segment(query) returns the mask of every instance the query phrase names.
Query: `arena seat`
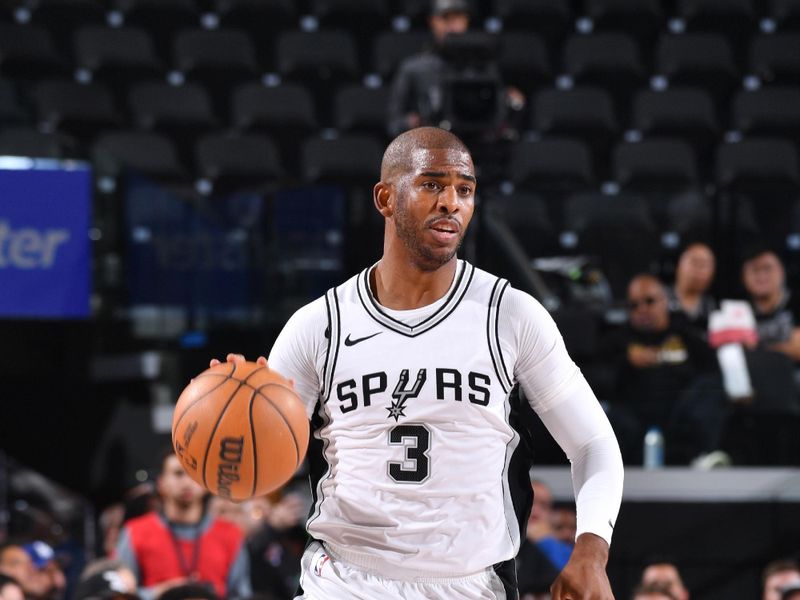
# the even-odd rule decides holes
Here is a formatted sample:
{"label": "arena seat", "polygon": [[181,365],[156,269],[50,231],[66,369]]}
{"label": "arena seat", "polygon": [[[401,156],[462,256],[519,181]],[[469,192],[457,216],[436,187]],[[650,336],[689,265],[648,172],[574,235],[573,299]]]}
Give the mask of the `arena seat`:
{"label": "arena seat", "polygon": [[711,96],[701,89],[685,88],[674,88],[661,91],[641,90],[634,95],[632,103],[631,128],[641,133],[645,138],[656,137],[681,137],[692,144],[699,156],[705,157],[720,135],[720,128]]}
{"label": "arena seat", "polygon": [[197,176],[206,180],[211,184],[214,192],[221,193],[251,188],[268,183],[274,183],[280,179],[284,173],[280,163],[278,149],[274,142],[265,135],[255,134],[236,135],[222,134],[212,134],[199,139],[194,150]]}
{"label": "arena seat", "polygon": [[387,87],[369,88],[357,85],[352,85],[339,89],[334,98],[334,124],[337,129],[343,132],[359,132],[370,133],[384,139],[387,130],[389,91]]}
{"label": "arena seat", "polygon": [[17,124],[31,121],[30,116],[25,106],[21,103],[17,89],[12,80],[0,79],[0,125]]}
{"label": "arena seat", "polygon": [[178,33],[173,39],[172,54],[174,68],[185,75],[188,80],[195,81],[212,88],[217,87],[224,93],[230,91],[226,88],[244,81],[257,79],[261,70],[258,63],[256,50],[249,36],[241,30],[186,30]]}
{"label": "arena seat", "polygon": [[52,36],[48,30],[40,26],[32,25],[21,25],[9,23],[0,23],[0,74],[20,80],[33,80],[53,76],[66,76],[69,72],[69,64],[58,51]]}
{"label": "arena seat", "polygon": [[660,0],[585,0],[584,5],[584,15],[592,20],[592,31],[613,31],[622,32],[635,37],[641,41],[651,39],[663,24],[664,12]]}
{"label": "arena seat", "polygon": [[384,31],[378,34],[373,42],[371,69],[382,77],[388,82],[393,76],[401,62],[406,58],[419,52],[432,41],[430,33],[417,31],[405,32]]}
{"label": "arena seat", "polygon": [[316,183],[326,182],[340,184],[346,186],[374,183],[377,174],[380,170],[380,163],[385,144],[375,137],[353,134],[332,139],[310,138],[304,144],[302,150],[303,177],[307,182]]}
{"label": "arena seat", "polygon": [[562,38],[569,29],[572,22],[572,13],[569,0],[494,0],[492,13],[502,20],[504,30],[516,30],[538,33],[552,43]]}
{"label": "arena seat", "polygon": [[182,165],[176,148],[169,138],[156,133],[124,130],[117,130],[105,133],[97,138],[92,146],[91,153],[98,175],[116,177],[122,175],[125,169],[131,169],[161,181],[167,182],[180,180],[187,177],[186,169]]}
{"label": "arena seat", "polygon": [[698,184],[698,168],[697,159],[694,152],[689,144],[681,140],[664,138],[655,140],[648,140],[632,143],[623,142],[616,145],[613,151],[612,165],[614,180],[618,182],[622,189],[643,192],[680,191]]}
{"label": "arena seat", "polygon": [[714,96],[715,102],[723,102],[739,82],[739,71],[736,65],[731,47],[725,38],[717,34],[689,33],[680,35],[662,35],[657,43],[655,57],[655,74],[665,77],[670,87],[677,86],[689,86],[703,88]]}
{"label": "arena seat", "polygon": [[508,176],[518,189],[549,192],[556,191],[560,192],[587,189],[595,184],[595,175],[592,157],[589,147],[583,142],[573,139],[546,139],[535,141],[522,140],[513,146],[511,153]]}
{"label": "arena seat", "polygon": [[800,87],[773,87],[751,92],[747,91],[739,92],[733,99],[731,111],[731,121],[734,128],[749,136],[768,136],[783,137],[795,142],[800,138]]}
{"label": "arena seat", "polygon": [[70,137],[62,134],[52,133],[43,133],[35,129],[24,127],[4,127],[0,132],[0,156],[23,156],[37,158],[50,158],[54,159],[77,158],[76,141]]}
{"label": "arena seat", "polygon": [[762,82],[767,85],[780,84],[787,84],[800,85],[800,33],[790,32],[756,36],[752,39],[749,51],[749,71],[759,77]]}
{"label": "arena seat", "polygon": [[569,90],[548,89],[537,92],[531,101],[531,125],[534,130],[548,137],[578,137],[592,148],[596,165],[604,161],[610,144],[620,131],[611,97],[603,89],[588,87],[581,87]]}
{"label": "arena seat", "polygon": [[50,132],[56,131],[72,135],[85,142],[101,130],[116,126],[121,122],[121,115],[117,110],[113,96],[109,88],[102,84],[83,85],[72,81],[46,80],[36,84],[30,93],[35,106],[37,120],[41,129]]}
{"label": "arena seat", "polygon": [[231,99],[231,120],[233,127],[240,131],[267,133],[279,146],[283,160],[288,172],[300,174],[300,148],[305,137],[316,131],[318,126],[312,97],[304,87],[293,84],[286,84],[274,87],[265,87],[259,84],[244,84],[233,91]]}
{"label": "arena seat", "polygon": [[158,57],[152,39],[146,30],[132,27],[114,28],[99,26],[90,26],[78,29],[73,36],[73,49],[77,68],[87,70],[91,75],[93,81],[99,81],[108,83],[118,90],[123,89],[136,81],[161,78],[167,73],[165,67]]}
{"label": "arena seat", "polygon": [[540,35],[516,31],[499,33],[499,53],[497,61],[505,84],[513,85],[526,92],[552,81],[553,75],[548,49]]}
{"label": "arena seat", "polygon": [[128,100],[134,123],[140,129],[156,131],[171,136],[184,151],[197,137],[218,126],[218,121],[214,114],[210,97],[203,88],[195,84],[188,84],[180,86],[173,86],[165,83],[145,82],[134,85],[129,91]]}

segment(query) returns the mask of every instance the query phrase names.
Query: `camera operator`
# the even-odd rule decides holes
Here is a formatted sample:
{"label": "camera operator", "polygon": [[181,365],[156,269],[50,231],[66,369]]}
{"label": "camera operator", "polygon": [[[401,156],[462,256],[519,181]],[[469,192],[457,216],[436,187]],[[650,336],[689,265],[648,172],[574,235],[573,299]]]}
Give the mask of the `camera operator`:
{"label": "camera operator", "polygon": [[[459,126],[453,126],[453,102],[452,93],[464,94],[465,86],[457,87],[453,83],[463,83],[467,61],[455,60],[444,51],[445,38],[466,33],[469,26],[469,0],[433,0],[429,23],[433,38],[433,44],[430,48],[403,61],[399,67],[393,83],[389,106],[389,133],[394,136],[406,130],[421,126],[432,125],[454,130],[457,134],[470,136],[471,131],[459,130]],[[524,107],[525,97],[518,89],[511,87],[503,88],[499,70],[494,62],[481,65],[481,79],[485,82],[494,80],[499,88],[499,100],[493,114],[482,115],[480,123],[476,123],[477,128],[483,126],[487,130],[480,132],[489,137],[503,137],[502,128],[509,126],[505,117],[506,108],[519,112]],[[491,105],[491,98],[486,98],[488,85],[483,89],[475,85],[475,95],[481,95],[485,105]],[[480,98],[468,98],[463,101],[467,105],[480,106]]]}

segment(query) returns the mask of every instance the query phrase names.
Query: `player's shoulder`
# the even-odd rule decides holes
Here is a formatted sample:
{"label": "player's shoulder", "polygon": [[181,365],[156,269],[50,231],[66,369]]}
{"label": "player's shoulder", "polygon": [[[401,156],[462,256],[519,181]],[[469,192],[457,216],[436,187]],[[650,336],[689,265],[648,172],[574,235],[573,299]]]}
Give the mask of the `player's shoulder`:
{"label": "player's shoulder", "polygon": [[515,318],[546,318],[549,314],[541,302],[529,293],[514,287],[505,279],[482,269],[473,266],[474,272],[471,285],[476,291],[482,289],[491,291],[493,302],[497,302],[499,314]]}

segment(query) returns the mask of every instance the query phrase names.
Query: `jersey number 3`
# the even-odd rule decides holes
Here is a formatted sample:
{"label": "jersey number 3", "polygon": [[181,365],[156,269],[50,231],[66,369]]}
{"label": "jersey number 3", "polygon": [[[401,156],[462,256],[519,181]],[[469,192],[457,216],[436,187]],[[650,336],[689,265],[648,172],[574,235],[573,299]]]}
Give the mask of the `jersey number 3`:
{"label": "jersey number 3", "polygon": [[[430,462],[428,454],[430,447],[430,432],[423,424],[404,424],[393,427],[389,432],[389,445],[405,445],[405,460],[401,462],[388,462],[388,474],[396,483],[420,483],[426,480],[430,474]],[[412,468],[405,468],[412,464]]]}

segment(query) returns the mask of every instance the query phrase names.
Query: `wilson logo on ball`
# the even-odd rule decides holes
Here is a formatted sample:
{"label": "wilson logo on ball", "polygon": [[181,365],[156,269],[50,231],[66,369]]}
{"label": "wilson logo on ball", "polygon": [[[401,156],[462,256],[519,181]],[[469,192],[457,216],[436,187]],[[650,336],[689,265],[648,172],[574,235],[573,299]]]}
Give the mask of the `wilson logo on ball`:
{"label": "wilson logo on ball", "polygon": [[218,495],[227,498],[231,498],[231,491],[230,486],[240,480],[239,469],[242,459],[242,453],[244,445],[244,438],[241,436],[237,438],[229,437],[221,439],[219,457],[221,461],[218,466],[217,481]]}

